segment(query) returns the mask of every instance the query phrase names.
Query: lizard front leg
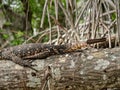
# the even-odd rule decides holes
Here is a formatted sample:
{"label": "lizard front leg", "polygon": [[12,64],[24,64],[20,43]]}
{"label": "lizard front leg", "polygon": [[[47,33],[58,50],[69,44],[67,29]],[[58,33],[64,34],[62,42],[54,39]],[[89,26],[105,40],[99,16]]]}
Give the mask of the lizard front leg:
{"label": "lizard front leg", "polygon": [[24,57],[22,58],[26,60],[27,59],[43,59],[48,57],[49,55],[50,57],[50,52],[49,51],[45,51],[32,55]]}

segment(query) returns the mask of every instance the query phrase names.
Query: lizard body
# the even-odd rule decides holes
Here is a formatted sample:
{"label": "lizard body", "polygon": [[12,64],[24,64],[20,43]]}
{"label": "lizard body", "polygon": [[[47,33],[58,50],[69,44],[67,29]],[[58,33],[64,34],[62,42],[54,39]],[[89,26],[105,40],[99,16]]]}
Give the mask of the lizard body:
{"label": "lizard body", "polygon": [[7,60],[11,59],[11,55],[10,57],[11,54],[17,55],[16,56],[21,58],[25,60],[26,59],[38,59],[36,58],[42,59],[52,55],[61,54],[68,53],[74,51],[78,49],[80,49],[85,46],[87,45],[85,43],[84,45],[80,43],[79,44],[75,44],[71,45],[70,44],[60,45],[52,45],[46,44],[36,43],[32,43],[30,44],[19,45],[17,46],[11,47],[0,50],[0,59],[9,59]]}
{"label": "lizard body", "polygon": [[[56,45],[45,44],[37,43],[25,44],[11,47],[5,48],[1,50],[0,51],[0,59],[3,59],[10,60],[17,64],[28,67],[32,68],[31,67],[31,63],[27,62],[35,59],[43,59],[53,55],[59,54],[63,54],[75,51],[84,47],[87,47],[87,43],[86,42],[84,43],[78,43],[72,44]],[[100,41],[96,41],[94,42],[98,42]],[[93,41],[92,42],[93,44]]]}
{"label": "lizard body", "polygon": [[53,55],[60,54],[62,54],[72,52],[78,49],[80,49],[88,44],[84,43],[85,44],[81,43],[78,43],[71,45],[72,44],[56,45],[45,44],[37,43],[30,43],[32,44],[27,44],[15,46],[2,49],[1,51],[0,49],[0,59],[3,59],[10,60],[17,64],[28,67],[32,68],[31,67],[31,63],[27,62],[30,60],[30,61],[36,59],[43,59]]}

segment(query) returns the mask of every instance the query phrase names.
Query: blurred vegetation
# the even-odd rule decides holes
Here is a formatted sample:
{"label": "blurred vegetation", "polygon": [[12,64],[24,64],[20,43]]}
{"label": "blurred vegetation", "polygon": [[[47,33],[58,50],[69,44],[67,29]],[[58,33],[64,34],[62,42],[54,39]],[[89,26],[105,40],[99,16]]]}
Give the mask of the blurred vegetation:
{"label": "blurred vegetation", "polygon": [[119,32],[120,24],[119,17],[118,17],[120,14],[119,10],[120,2],[119,0],[1,0],[0,3],[0,32],[0,47],[4,47],[12,45],[16,45],[24,43],[36,43],[40,42],[45,43],[43,42],[50,43],[58,44],[65,43],[70,43],[76,41],[85,40],[90,38],[94,38],[107,37],[110,39],[111,35],[114,35],[118,38],[115,40],[119,41]]}

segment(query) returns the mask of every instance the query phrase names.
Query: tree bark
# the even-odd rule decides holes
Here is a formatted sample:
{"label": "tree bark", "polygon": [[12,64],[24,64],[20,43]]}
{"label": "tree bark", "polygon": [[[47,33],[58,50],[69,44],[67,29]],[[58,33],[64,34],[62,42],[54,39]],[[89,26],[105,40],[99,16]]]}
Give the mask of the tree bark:
{"label": "tree bark", "polygon": [[6,61],[4,60],[0,61],[0,83],[0,90],[47,90],[109,90],[120,90],[120,54],[120,48],[115,48],[111,49],[101,49],[103,50],[94,49],[84,50],[80,52],[75,52],[67,54],[61,55],[57,55],[49,57],[46,59],[36,60],[32,63],[38,65],[33,68],[35,68],[40,71],[38,72],[36,72],[28,68],[24,68],[18,65],[17,65],[10,61]]}

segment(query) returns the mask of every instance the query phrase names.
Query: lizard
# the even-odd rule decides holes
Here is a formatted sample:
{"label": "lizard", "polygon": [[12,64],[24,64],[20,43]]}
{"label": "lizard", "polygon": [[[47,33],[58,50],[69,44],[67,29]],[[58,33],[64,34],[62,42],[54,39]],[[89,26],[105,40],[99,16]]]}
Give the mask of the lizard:
{"label": "lizard", "polygon": [[[11,47],[4,48],[0,50],[0,60],[2,59],[9,60],[13,61],[15,63],[25,67],[28,67],[36,71],[38,71],[32,67],[33,65],[32,66],[31,61],[34,61],[36,59],[44,59],[50,56],[55,55],[63,54],[73,52],[84,47],[87,47],[88,44],[92,44],[97,42],[101,42],[101,39],[97,39],[94,41],[93,42],[91,38],[90,40],[87,40],[87,42],[81,43],[70,44],[56,45],[45,44],[39,43],[33,43],[20,45]],[[107,39],[103,39],[102,41],[103,41]]]}

